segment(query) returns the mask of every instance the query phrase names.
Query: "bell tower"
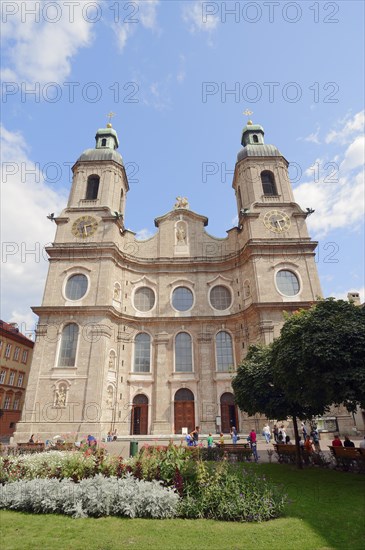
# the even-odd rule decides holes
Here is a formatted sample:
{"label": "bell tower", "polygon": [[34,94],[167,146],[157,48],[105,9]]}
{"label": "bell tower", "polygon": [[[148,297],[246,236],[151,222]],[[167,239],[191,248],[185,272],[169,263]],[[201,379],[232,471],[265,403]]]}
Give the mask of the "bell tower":
{"label": "bell tower", "polygon": [[126,197],[129,187],[122,157],[118,151],[119,143],[117,133],[109,122],[106,127],[97,130],[95,137],[96,143],[94,148],[85,150],[77,160],[72,168],[73,178],[67,209],[78,209],[85,210],[98,208],[109,209],[113,215],[117,213],[120,218],[124,217]]}
{"label": "bell tower", "polygon": [[241,143],[243,148],[238,152],[233,184],[236,196],[238,215],[241,216],[243,211],[250,209],[255,204],[269,204],[288,203],[295,202],[288,174],[288,163],[276,146],[264,143],[264,130],[261,125],[253,124],[250,119],[243,129]]}

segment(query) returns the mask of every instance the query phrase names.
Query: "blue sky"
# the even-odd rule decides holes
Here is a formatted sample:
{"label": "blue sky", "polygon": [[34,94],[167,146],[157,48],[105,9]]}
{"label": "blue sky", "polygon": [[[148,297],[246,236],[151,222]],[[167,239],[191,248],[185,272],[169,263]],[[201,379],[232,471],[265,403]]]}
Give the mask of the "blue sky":
{"label": "blue sky", "polygon": [[311,237],[319,241],[317,263],[324,296],[344,297],[350,289],[360,291],[364,301],[364,3],[359,1],[333,2],[214,2],[165,0],[36,2],[28,1],[2,1],[2,122],[1,133],[2,157],[2,319],[22,323],[23,330],[31,330],[36,319],[29,307],[41,304],[47,268],[44,246],[53,240],[55,228],[45,217],[50,212],[59,213],[65,207],[71,181],[69,167],[86,148],[93,147],[95,131],[105,125],[108,111],[117,113],[112,124],[119,134],[120,148],[131,180],[126,209],[126,225],[142,238],[155,232],[154,219],[172,209],[176,195],[187,196],[192,210],[209,217],[208,233],[222,237],[236,222],[236,206],[231,180],[245,118],[242,111],[249,108],[254,113],[251,118],[265,128],[265,143],[274,143],[292,164],[290,168],[296,199],[303,208],[312,207],[316,212],[307,219]]}

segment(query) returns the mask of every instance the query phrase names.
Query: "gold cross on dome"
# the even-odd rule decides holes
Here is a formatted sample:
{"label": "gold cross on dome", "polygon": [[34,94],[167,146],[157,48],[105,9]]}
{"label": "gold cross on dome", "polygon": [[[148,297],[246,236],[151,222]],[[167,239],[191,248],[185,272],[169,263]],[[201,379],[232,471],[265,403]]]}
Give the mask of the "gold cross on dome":
{"label": "gold cross on dome", "polygon": [[254,113],[248,109],[247,109],[243,112],[243,116],[244,115],[249,117]]}
{"label": "gold cross on dome", "polygon": [[107,116],[109,120],[108,121],[109,125],[111,123],[111,119],[115,116],[116,116],[116,113],[112,112],[110,112],[105,116]]}

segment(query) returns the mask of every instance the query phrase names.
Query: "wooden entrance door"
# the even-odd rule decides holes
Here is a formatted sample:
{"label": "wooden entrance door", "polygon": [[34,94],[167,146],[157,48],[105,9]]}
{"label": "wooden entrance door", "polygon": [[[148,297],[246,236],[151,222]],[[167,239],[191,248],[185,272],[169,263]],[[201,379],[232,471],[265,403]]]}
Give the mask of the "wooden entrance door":
{"label": "wooden entrance door", "polygon": [[194,397],[194,396],[190,390],[183,388],[185,389],[178,390],[175,395],[174,406],[174,432],[180,434],[182,433],[182,428],[187,427],[190,433],[195,427]]}
{"label": "wooden entrance door", "polygon": [[131,419],[131,435],[147,435],[148,431],[148,398],[142,394],[138,394],[133,400]]}
{"label": "wooden entrance door", "polygon": [[223,433],[229,433],[233,425],[236,427],[237,433],[239,430],[237,408],[234,403],[234,399],[233,394],[229,393],[224,393],[221,397],[221,428]]}

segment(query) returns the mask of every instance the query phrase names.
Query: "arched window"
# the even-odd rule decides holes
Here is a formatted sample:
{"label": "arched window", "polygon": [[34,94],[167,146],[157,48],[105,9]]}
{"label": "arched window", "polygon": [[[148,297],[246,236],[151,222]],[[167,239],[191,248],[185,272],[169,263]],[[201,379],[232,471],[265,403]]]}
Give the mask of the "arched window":
{"label": "arched window", "polygon": [[74,323],[70,323],[63,328],[61,340],[60,350],[58,362],[58,367],[73,367],[75,364],[77,344],[78,339],[79,329],[78,325]]}
{"label": "arched window", "polygon": [[99,176],[95,175],[92,175],[88,177],[87,183],[86,200],[96,200],[98,195],[99,184],[100,180]]}
{"label": "arched window", "polygon": [[135,341],[134,368],[134,372],[150,372],[150,336],[146,333],[140,333],[136,336]]}
{"label": "arched window", "polygon": [[192,342],[191,337],[187,332],[182,332],[177,334],[175,340],[175,372],[192,372]]}
{"label": "arched window", "polygon": [[103,138],[101,141],[101,145],[104,146],[108,145],[107,144],[107,142],[106,138]]}
{"label": "arched window", "polygon": [[216,336],[216,350],[217,370],[221,372],[226,372],[233,368],[233,358],[232,339],[229,333],[224,331],[219,331]]}
{"label": "arched window", "polygon": [[253,141],[254,143],[258,143],[259,141],[258,136],[257,135],[253,135]]}
{"label": "arched window", "polygon": [[275,180],[273,173],[269,171],[263,171],[261,174],[261,178],[263,190],[264,195],[270,195],[268,196],[277,195]]}

